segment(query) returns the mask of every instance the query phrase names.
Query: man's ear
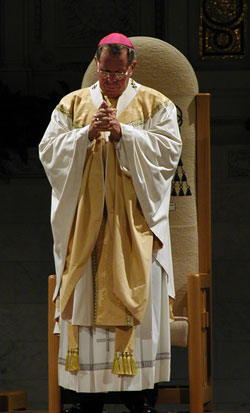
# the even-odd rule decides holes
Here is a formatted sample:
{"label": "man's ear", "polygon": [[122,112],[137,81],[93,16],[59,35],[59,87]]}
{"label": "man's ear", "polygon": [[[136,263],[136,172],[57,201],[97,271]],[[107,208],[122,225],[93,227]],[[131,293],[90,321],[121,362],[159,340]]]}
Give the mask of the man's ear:
{"label": "man's ear", "polygon": [[137,62],[135,61],[137,60],[133,61],[133,63],[131,65],[132,73],[135,68]]}
{"label": "man's ear", "polygon": [[98,61],[96,56],[94,56],[94,60],[97,67],[97,65]]}

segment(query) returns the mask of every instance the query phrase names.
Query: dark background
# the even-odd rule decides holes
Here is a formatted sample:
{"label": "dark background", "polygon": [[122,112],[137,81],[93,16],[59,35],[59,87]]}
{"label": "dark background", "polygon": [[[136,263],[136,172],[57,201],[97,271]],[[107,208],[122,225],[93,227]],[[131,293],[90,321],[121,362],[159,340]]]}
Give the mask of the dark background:
{"label": "dark background", "polygon": [[[118,31],[130,36],[152,36],[167,41],[181,51],[188,59],[196,72],[201,92],[211,92],[212,210],[213,291],[214,396],[216,409],[250,408],[250,306],[249,255],[250,227],[249,209],[250,197],[250,77],[249,32],[249,12],[243,8],[244,1],[227,0],[227,13],[218,9],[214,16],[211,11],[214,1],[184,0],[149,1],[137,0],[116,1],[54,0],[0,0],[0,107],[1,128],[0,135],[0,326],[0,390],[23,389],[28,391],[29,407],[36,409],[47,409],[47,276],[54,272],[50,223],[50,189],[38,159],[37,146],[49,121],[51,111],[63,95],[80,87],[83,74],[94,54],[97,42],[108,33]],[[187,378],[187,360],[185,351],[178,349],[173,354],[172,382],[185,382]],[[204,50],[206,43],[200,30],[202,16],[203,25],[210,23],[208,41],[213,38],[213,31],[221,31],[221,43]],[[239,47],[229,45],[234,23]],[[209,12],[213,19],[204,20]]]}

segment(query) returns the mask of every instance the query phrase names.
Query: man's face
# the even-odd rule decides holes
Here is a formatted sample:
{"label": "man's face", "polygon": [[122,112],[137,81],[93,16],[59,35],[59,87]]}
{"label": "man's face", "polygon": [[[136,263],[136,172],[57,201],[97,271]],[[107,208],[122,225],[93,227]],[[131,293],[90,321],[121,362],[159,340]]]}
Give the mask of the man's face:
{"label": "man's face", "polygon": [[[99,62],[95,59],[98,69],[97,74],[101,89],[104,94],[111,98],[115,98],[120,96],[126,89],[135,64],[134,61],[131,66],[128,66],[127,50],[124,48],[119,56],[114,56],[110,54],[108,50],[104,48],[102,51]],[[127,73],[121,81],[111,74],[116,72],[123,73]],[[106,78],[103,78],[100,73],[103,71],[110,73]]]}

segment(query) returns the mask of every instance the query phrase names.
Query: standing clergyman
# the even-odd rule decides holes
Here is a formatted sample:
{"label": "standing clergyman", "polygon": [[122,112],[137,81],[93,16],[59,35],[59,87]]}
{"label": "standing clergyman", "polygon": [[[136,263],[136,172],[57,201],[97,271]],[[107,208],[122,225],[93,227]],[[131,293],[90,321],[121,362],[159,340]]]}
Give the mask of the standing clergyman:
{"label": "standing clergyman", "polygon": [[59,366],[59,385],[78,393],[81,412],[102,413],[105,392],[121,392],[121,398],[132,412],[141,413],[155,412],[149,389],[153,389],[156,383],[170,380],[170,328],[169,296],[174,297],[173,277],[168,215],[172,177],[178,164],[182,145],[178,127],[175,105],[166,97],[157,91],[139,84],[131,78],[136,63],[134,46],[125,35],[113,33],[100,40],[95,57],[98,81],[90,87],[78,90],[64,97],[52,113],[51,121],[40,144],[40,157],[52,188],[52,209],[51,213],[57,281],[54,297],[57,304],[56,318],[58,322],[57,329],[60,333]]}

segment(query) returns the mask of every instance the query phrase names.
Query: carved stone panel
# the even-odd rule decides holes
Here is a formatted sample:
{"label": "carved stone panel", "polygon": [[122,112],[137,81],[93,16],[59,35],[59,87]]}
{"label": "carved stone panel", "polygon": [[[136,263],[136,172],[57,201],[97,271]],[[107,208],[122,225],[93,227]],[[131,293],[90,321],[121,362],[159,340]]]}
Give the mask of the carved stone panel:
{"label": "carved stone panel", "polygon": [[137,31],[137,20],[138,16],[136,3],[132,0],[126,0],[126,2],[122,2],[115,0],[92,0],[91,3],[79,0],[57,0],[56,4],[57,14],[56,24],[57,26],[57,44],[61,46],[72,46],[74,47],[91,44],[95,45],[98,40],[109,32],[118,31],[133,36]]}
{"label": "carved stone panel", "polygon": [[247,0],[204,0],[201,2],[200,29],[200,53],[203,59],[212,58],[219,58],[223,59],[228,58],[244,58],[246,55],[246,35],[247,17],[246,13],[247,5]]}

